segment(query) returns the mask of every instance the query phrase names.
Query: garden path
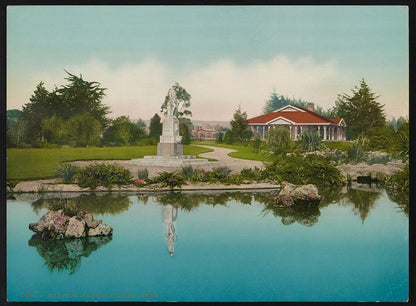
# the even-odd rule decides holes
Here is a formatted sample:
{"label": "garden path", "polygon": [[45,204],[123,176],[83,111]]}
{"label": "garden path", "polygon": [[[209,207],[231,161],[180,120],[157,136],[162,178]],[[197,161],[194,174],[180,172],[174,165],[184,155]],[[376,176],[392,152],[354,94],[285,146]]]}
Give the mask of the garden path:
{"label": "garden path", "polygon": [[205,153],[199,154],[199,157],[206,158],[215,159],[219,162],[221,166],[225,166],[229,168],[234,172],[239,172],[246,168],[250,168],[254,169],[255,167],[260,168],[264,168],[263,162],[236,158],[229,156],[229,154],[237,151],[235,150],[226,148],[201,145],[194,145],[211,149],[214,151]]}

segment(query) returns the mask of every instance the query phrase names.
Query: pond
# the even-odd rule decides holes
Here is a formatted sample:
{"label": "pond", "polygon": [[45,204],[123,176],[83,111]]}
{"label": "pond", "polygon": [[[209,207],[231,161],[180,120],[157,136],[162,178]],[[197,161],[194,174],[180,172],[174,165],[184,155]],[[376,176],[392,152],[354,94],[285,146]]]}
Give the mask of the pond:
{"label": "pond", "polygon": [[[408,200],[400,201],[384,190],[373,192],[350,189],[346,192],[337,189],[326,192],[318,207],[307,210],[273,207],[273,200],[278,191],[227,192],[198,193],[190,192],[147,194],[125,194],[117,193],[81,195],[69,194],[64,197],[48,194],[17,195],[7,201],[7,297],[9,301],[299,301],[407,301],[409,288]],[[37,222],[44,213],[61,205],[69,205],[92,212],[95,218],[114,228],[113,236],[95,237],[56,241],[44,241],[28,229],[29,223]]]}

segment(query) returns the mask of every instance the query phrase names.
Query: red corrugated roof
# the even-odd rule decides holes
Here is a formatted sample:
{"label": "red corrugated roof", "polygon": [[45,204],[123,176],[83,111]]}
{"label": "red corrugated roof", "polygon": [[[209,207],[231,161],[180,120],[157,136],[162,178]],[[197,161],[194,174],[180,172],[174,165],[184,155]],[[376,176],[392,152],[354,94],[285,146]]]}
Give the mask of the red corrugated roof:
{"label": "red corrugated roof", "polygon": [[304,123],[305,124],[309,124],[314,123],[318,124],[327,123],[334,123],[339,124],[341,118],[328,118],[306,109],[298,106],[293,106],[299,109],[304,110],[304,112],[298,111],[286,111],[272,112],[259,116],[252,118],[247,120],[249,124],[265,124],[277,118],[282,117],[295,123],[300,124]]}

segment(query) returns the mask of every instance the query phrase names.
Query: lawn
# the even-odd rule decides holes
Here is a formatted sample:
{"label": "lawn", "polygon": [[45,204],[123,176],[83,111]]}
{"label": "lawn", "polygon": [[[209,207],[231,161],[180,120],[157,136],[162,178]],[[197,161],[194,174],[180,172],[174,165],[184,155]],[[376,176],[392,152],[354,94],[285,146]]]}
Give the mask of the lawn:
{"label": "lawn", "polygon": [[[142,158],[146,155],[155,155],[157,152],[157,146],[142,146],[138,147],[132,146],[127,146],[123,147],[99,147],[77,148],[41,149],[7,149],[7,180],[29,180],[55,177],[55,171],[61,163],[66,161],[89,160],[127,160],[137,158]],[[211,151],[209,149],[185,145],[184,150],[184,155],[198,155],[198,154]]]}

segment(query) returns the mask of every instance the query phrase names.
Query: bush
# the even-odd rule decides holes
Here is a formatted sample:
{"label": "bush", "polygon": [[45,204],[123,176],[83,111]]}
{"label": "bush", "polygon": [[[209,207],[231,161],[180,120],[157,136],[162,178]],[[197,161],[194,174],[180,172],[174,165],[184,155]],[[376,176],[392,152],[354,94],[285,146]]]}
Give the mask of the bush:
{"label": "bush", "polygon": [[170,187],[168,188],[172,189],[175,187],[179,187],[180,188],[186,183],[185,181],[180,174],[176,172],[171,173],[165,172],[163,172],[153,179],[153,182],[161,184],[161,187]]}
{"label": "bush", "polygon": [[247,169],[243,169],[240,173],[241,178],[247,180],[261,181],[261,171],[257,168],[256,167],[253,171],[251,168],[245,168]]}
{"label": "bush", "polygon": [[90,187],[88,188],[94,189],[98,186],[103,186],[107,188],[111,188],[113,184],[119,185],[126,185],[131,183],[132,178],[130,172],[125,168],[121,166],[112,164],[95,164],[86,167],[80,170],[76,176],[76,179],[79,186],[83,188]]}
{"label": "bush", "polygon": [[305,156],[298,154],[293,154],[288,156],[280,156],[262,172],[262,178],[279,182],[287,181],[291,183],[299,185],[310,184],[314,184],[319,186],[340,185],[344,183],[344,179],[340,171],[331,163],[329,159],[324,156],[319,156],[315,154],[309,154]]}
{"label": "bush", "polygon": [[278,154],[286,151],[290,144],[290,134],[288,129],[282,126],[277,126],[279,127],[274,128],[268,132],[266,141],[267,145],[271,151],[272,151],[276,154]]}
{"label": "bush", "polygon": [[322,148],[322,140],[320,136],[316,130],[306,130],[300,135],[299,140],[299,145],[305,150],[309,152],[319,150]]}
{"label": "bush", "polygon": [[148,179],[148,170],[146,169],[142,169],[138,171],[138,179],[140,180],[144,180]]}
{"label": "bush", "polygon": [[192,166],[184,166],[186,167],[182,167],[181,174],[184,179],[188,181],[194,181],[196,177],[196,173]]}
{"label": "bush", "polygon": [[156,145],[157,143],[157,139],[154,137],[150,137],[146,138],[143,138],[135,141],[134,144],[137,146],[141,146]]}
{"label": "bush", "polygon": [[69,164],[62,164],[64,165],[60,165],[56,171],[57,176],[60,177],[65,184],[73,183],[75,178],[76,173],[79,171],[79,168]]}
{"label": "bush", "polygon": [[348,160],[354,163],[357,163],[365,160],[367,149],[368,151],[368,142],[369,142],[368,138],[364,137],[359,137],[348,147],[347,152]]}

